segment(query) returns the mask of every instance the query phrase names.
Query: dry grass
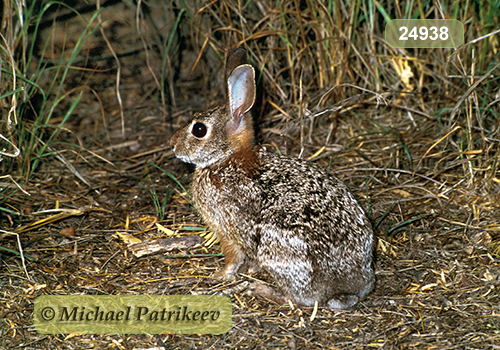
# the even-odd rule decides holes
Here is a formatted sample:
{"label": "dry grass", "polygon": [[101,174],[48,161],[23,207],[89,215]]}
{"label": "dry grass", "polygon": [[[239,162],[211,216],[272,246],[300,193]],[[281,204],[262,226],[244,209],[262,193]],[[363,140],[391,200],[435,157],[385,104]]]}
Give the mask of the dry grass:
{"label": "dry grass", "polygon": [[[355,7],[344,1],[269,1],[234,2],[222,0],[213,2],[181,1],[142,1],[140,9],[128,2],[103,2],[99,18],[95,8],[79,5],[77,17],[68,22],[69,8],[55,6],[43,18],[31,63],[23,72],[20,62],[17,70],[47,93],[41,107],[35,93],[4,95],[24,85],[2,71],[2,116],[0,133],[16,146],[24,145],[34,125],[39,132],[17,158],[1,153],[0,175],[10,175],[29,195],[23,194],[9,178],[0,178],[1,271],[0,347],[32,349],[128,348],[202,349],[263,349],[272,347],[296,349],[404,348],[479,349],[500,347],[499,315],[500,259],[500,180],[498,167],[500,135],[499,33],[492,35],[500,25],[494,2],[357,2]],[[266,275],[244,276],[229,286],[209,278],[224,262],[217,245],[171,255],[135,259],[117,232],[125,232],[142,240],[165,236],[155,223],[176,231],[199,223],[182,185],[188,187],[190,168],[174,159],[167,142],[174,131],[195,112],[223,101],[223,62],[228,52],[237,45],[247,48],[256,69],[260,94],[255,112],[258,141],[275,146],[281,153],[308,158],[325,166],[347,183],[365,207],[377,234],[376,261],[377,287],[359,309],[347,312],[320,310],[311,321],[312,309],[293,309],[247,295],[238,285],[256,278],[270,282]],[[220,293],[233,290],[233,327],[227,334],[182,336],[156,335],[40,335],[33,328],[33,301],[41,294],[169,294]],[[454,49],[392,49],[384,41],[385,18],[419,17],[423,12],[427,18],[456,18],[465,24],[465,45]],[[2,51],[2,69],[13,69],[17,52]],[[2,32],[12,47],[22,48],[21,40],[4,25]],[[68,70],[64,80],[52,78],[54,70],[33,67],[59,67]],[[16,107],[18,123],[7,124],[10,106]],[[47,209],[74,209],[56,217]],[[77,51],[80,33],[91,33]],[[32,31],[25,38],[34,40]]]}

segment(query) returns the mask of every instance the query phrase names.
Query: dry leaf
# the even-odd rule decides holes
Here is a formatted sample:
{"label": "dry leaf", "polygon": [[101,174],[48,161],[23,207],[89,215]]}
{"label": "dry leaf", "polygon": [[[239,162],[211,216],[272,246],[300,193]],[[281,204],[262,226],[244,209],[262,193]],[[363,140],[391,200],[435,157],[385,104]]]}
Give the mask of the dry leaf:
{"label": "dry leaf", "polygon": [[129,245],[141,242],[141,240],[137,238],[127,234],[126,233],[116,232],[119,238],[127,244]]}
{"label": "dry leaf", "polygon": [[75,230],[73,226],[69,226],[71,227],[66,227],[68,228],[61,229],[59,233],[65,236],[72,237],[76,236],[75,235]]}

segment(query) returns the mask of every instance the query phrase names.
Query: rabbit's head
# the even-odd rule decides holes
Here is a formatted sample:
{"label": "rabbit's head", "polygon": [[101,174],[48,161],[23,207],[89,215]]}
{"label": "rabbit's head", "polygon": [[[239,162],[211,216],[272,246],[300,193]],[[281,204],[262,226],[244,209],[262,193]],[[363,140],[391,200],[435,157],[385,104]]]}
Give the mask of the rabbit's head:
{"label": "rabbit's head", "polygon": [[203,168],[221,162],[237,151],[253,146],[254,133],[251,115],[247,113],[253,106],[255,99],[255,73],[253,67],[246,63],[246,51],[240,48],[232,51],[228,58],[226,70],[227,94],[228,98],[226,104],[201,113],[194,114],[194,118],[175,133],[170,142],[175,155],[182,161],[195,164],[197,168]]}

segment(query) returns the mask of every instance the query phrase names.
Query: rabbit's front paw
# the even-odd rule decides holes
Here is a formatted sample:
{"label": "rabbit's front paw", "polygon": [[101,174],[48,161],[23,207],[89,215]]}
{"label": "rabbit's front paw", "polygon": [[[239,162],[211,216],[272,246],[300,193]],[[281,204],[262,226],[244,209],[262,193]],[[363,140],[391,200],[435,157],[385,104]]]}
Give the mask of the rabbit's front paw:
{"label": "rabbit's front paw", "polygon": [[237,272],[241,264],[234,264],[230,265],[227,265],[221,270],[216,271],[213,275],[213,278],[225,281],[232,281],[236,280],[236,278]]}
{"label": "rabbit's front paw", "polygon": [[[240,268],[245,262],[247,260],[244,254],[238,247],[222,238],[220,238],[222,247],[225,257],[225,265],[224,269],[217,271],[213,276],[214,278],[219,279],[226,281],[234,281],[238,272]],[[218,237],[224,237],[223,235]]]}

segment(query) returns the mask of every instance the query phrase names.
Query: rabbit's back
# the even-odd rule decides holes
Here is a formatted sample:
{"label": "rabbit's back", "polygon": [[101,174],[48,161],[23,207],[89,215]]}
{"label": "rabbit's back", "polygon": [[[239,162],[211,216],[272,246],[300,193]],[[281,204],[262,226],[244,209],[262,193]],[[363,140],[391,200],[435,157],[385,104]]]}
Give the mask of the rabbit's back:
{"label": "rabbit's back", "polygon": [[[336,295],[356,295],[363,298],[372,288],[374,281],[372,266],[372,255],[373,235],[371,225],[362,209],[344,183],[312,163],[293,158],[281,157],[263,150],[259,152],[263,161],[263,171],[259,180],[265,194],[260,224],[256,227],[262,227],[268,241],[260,245],[257,258],[263,261],[264,268],[271,274],[283,290],[293,293],[302,293],[302,304],[317,300],[323,305]],[[289,241],[280,246],[284,236]],[[277,242],[272,249],[272,242]],[[301,288],[305,284],[309,288]]]}

